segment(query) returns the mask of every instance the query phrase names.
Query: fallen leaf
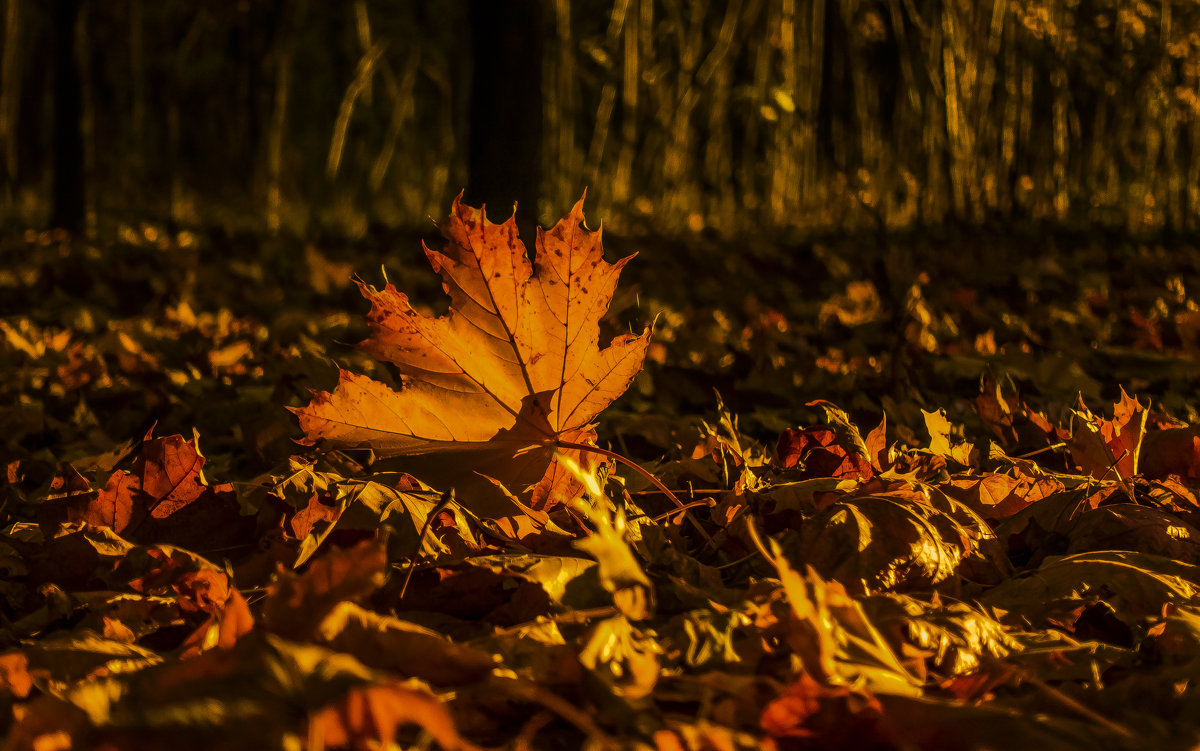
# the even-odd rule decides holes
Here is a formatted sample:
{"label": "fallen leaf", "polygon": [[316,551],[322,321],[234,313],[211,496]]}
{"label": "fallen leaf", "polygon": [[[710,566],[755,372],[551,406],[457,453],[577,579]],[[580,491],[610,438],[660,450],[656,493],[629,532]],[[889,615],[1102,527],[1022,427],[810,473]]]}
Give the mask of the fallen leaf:
{"label": "fallen leaf", "polygon": [[[435,318],[422,314],[391,283],[382,291],[360,284],[361,292],[373,303],[368,318],[372,334],[361,346],[376,359],[394,364],[402,375],[400,390],[343,370],[334,393],[318,392],[307,406],[295,410],[308,443],[325,440],[339,447],[369,447],[382,456],[452,454],[446,486],[459,486],[459,498],[471,503],[462,486],[465,467],[498,480],[519,493],[536,484],[532,496],[537,508],[555,505],[578,493],[575,481],[552,462],[555,446],[590,443],[595,437],[592,420],[625,390],[642,366],[649,334],[617,336],[607,348],[599,350],[599,323],[612,298],[620,271],[632,256],[611,265],[603,260],[599,233],[583,229],[582,200],[551,230],[537,232],[537,253],[532,266],[517,236],[515,217],[497,226],[456,198],[448,221],[441,226],[449,244],[441,251],[424,248],[451,301],[449,314]],[[502,503],[503,515],[511,513],[510,504]]]}
{"label": "fallen leaf", "polygon": [[783,693],[764,708],[760,721],[765,732],[772,737],[811,737],[812,732],[804,728],[804,723],[820,709],[820,699],[831,692],[806,673],[801,673],[795,682],[788,686]]}
{"label": "fallen leaf", "polygon": [[981,393],[973,400],[976,413],[984,423],[1000,441],[1006,447],[1014,444],[1020,439],[1014,426],[1017,418],[1009,401],[1005,397],[1001,386],[993,376],[987,374],[981,382]]}
{"label": "fallen leaf", "polygon": [[893,595],[889,599],[905,611],[890,618],[875,617],[879,627],[897,625],[908,641],[926,655],[932,667],[945,676],[963,676],[976,673],[1022,647],[1021,643],[1005,631],[1001,624],[980,610],[960,602],[943,602],[935,596],[931,601],[910,597]]}
{"label": "fallen leaf", "polygon": [[140,489],[148,496],[147,503],[148,510],[153,518],[162,519],[202,496],[209,489],[202,473],[205,460],[197,448],[197,440],[185,441],[181,435],[174,435],[145,442],[133,467],[133,473],[140,478]]}
{"label": "fallen leaf", "polygon": [[242,636],[249,632],[254,626],[254,618],[245,599],[238,590],[230,586],[229,578],[223,573],[207,569],[183,575],[172,587],[179,593],[180,608],[185,612],[194,609],[208,614],[209,618],[197,628],[185,642],[182,656],[191,657],[213,648],[229,649]]}
{"label": "fallen leaf", "polygon": [[391,745],[399,728],[409,725],[417,725],[430,734],[445,751],[452,751],[471,747],[458,734],[453,718],[445,706],[430,694],[397,684],[372,685],[353,688],[340,700],[319,710],[310,721],[308,737],[317,741],[316,747],[367,749]]}
{"label": "fallen leaf", "polygon": [[882,417],[879,425],[868,433],[864,442],[871,465],[876,471],[883,471],[890,466],[889,451],[887,441],[887,418],[885,413]]}
{"label": "fallen leaf", "polygon": [[1122,387],[1120,400],[1114,406],[1114,417],[1110,420],[1092,414],[1080,398],[1079,409],[1072,411],[1080,421],[1070,436],[1069,444],[1073,461],[1086,473],[1098,479],[1105,477],[1111,479],[1128,480],[1138,474],[1141,443],[1146,432],[1147,411],[1135,398],[1128,396]]}
{"label": "fallen leaf", "polygon": [[93,525],[109,527],[119,534],[144,517],[144,508],[137,503],[135,494],[138,489],[138,480],[134,475],[118,470],[112,474],[103,489],[96,494],[76,495],[67,498],[67,522],[86,522]]}
{"label": "fallen leaf", "polygon": [[349,602],[340,602],[318,626],[319,640],[336,651],[352,655],[368,666],[426,680],[437,686],[449,686],[475,682],[485,677],[496,664],[491,654],[454,642],[437,632],[397,618],[380,615]]}
{"label": "fallen leaf", "polygon": [[1084,512],[1071,525],[1068,535],[1070,541],[1066,553],[1091,551],[1118,550],[1136,551],[1160,556],[1183,563],[1200,564],[1200,530],[1164,510],[1125,503],[1114,503]]}
{"label": "fallen leaf", "polygon": [[[780,739],[806,739],[817,743],[821,748],[849,748],[864,744],[885,746],[879,727],[882,711],[880,703],[868,690],[840,685],[822,685],[806,673],[801,673],[794,682],[764,708],[760,718],[761,727],[769,737]],[[843,734],[846,727],[855,727],[853,740],[846,738],[840,743],[835,739]]]}
{"label": "fallen leaf", "polygon": [[1036,628],[1055,621],[1061,613],[1087,603],[1088,593],[1101,593],[1122,619],[1132,625],[1140,623],[1142,619],[1160,614],[1165,603],[1181,604],[1193,600],[1200,589],[1200,567],[1148,554],[1123,551],[1096,551],[1058,557],[1047,557],[1033,576],[1009,579],[984,594],[981,599],[984,605],[1007,612],[1009,618],[1024,618]]}
{"label": "fallen leaf", "polygon": [[1139,469],[1146,478],[1161,479],[1173,475],[1188,480],[1200,480],[1200,432],[1194,427],[1149,431],[1141,444]]}
{"label": "fallen leaf", "polygon": [[1009,570],[998,540],[985,522],[965,505],[924,485],[914,489],[898,485],[886,490],[862,489],[863,496],[844,496],[804,522],[796,536],[790,538],[786,548],[792,560],[810,565],[824,577],[837,580],[852,592],[921,590],[962,579],[992,583],[1002,580]]}
{"label": "fallen leaf", "polygon": [[340,602],[364,597],[377,589],[383,584],[387,560],[385,548],[377,540],[369,539],[350,549],[335,549],[314,561],[301,576],[282,572],[270,588],[262,613],[265,626],[272,632],[291,639],[311,638],[326,615]]}
{"label": "fallen leaf", "polygon": [[969,444],[951,442],[951,435],[953,427],[946,417],[944,410],[939,410],[931,412],[921,410],[924,416],[925,425],[930,437],[929,452],[935,456],[942,457],[966,466],[973,464],[974,455]]}
{"label": "fallen leaf", "polygon": [[17,652],[11,652],[0,655],[0,689],[19,699],[23,699],[27,697],[33,688],[33,681],[28,671],[28,661],[24,654]]}
{"label": "fallen leaf", "polygon": [[825,580],[810,566],[802,575],[776,550],[774,563],[791,611],[786,627],[786,640],[809,676],[823,686],[848,685],[865,688],[874,693],[920,694],[919,680],[909,672],[875,625],[866,615],[860,602],[851,596],[839,582]]}
{"label": "fallen leaf", "polygon": [[947,494],[963,502],[987,520],[996,521],[1008,518],[1040,500],[1064,489],[1062,483],[1051,479],[1020,475],[1016,477],[1004,474],[987,473],[979,475],[955,476],[948,484],[941,486]]}
{"label": "fallen leaf", "polygon": [[597,622],[582,638],[584,642],[577,657],[584,668],[612,693],[626,699],[635,700],[644,698],[652,692],[659,679],[661,670],[659,656],[660,648],[652,635],[644,633],[630,624],[627,618],[620,615]]}
{"label": "fallen leaf", "polygon": [[855,327],[877,320],[883,314],[883,305],[875,285],[869,281],[854,281],[847,284],[844,294],[835,295],[823,303],[819,315],[819,320],[824,323],[835,318],[844,326]]}
{"label": "fallen leaf", "polygon": [[71,467],[63,467],[57,479],[57,493],[48,498],[38,515],[45,521],[83,522],[109,528],[133,541],[147,543],[166,543],[199,549],[227,548],[244,541],[246,534],[253,529],[253,518],[243,516],[231,483],[209,485],[202,472],[206,460],[197,447],[198,435],[188,441],[178,434],[154,439],[147,433],[130,471],[115,470],[100,491],[90,491],[85,480]]}
{"label": "fallen leaf", "polygon": [[868,458],[851,447],[847,447],[840,443],[834,430],[827,426],[813,426],[802,430],[787,429],[780,434],[776,450],[776,454],[782,468],[791,468],[801,465],[803,469],[802,476],[807,478],[828,477],[869,480],[875,475]]}
{"label": "fallen leaf", "polygon": [[303,540],[314,532],[314,528],[319,524],[327,524],[335,522],[339,517],[341,512],[339,508],[322,503],[318,495],[314,493],[311,497],[306,507],[295,514],[290,521],[290,527],[297,540]]}

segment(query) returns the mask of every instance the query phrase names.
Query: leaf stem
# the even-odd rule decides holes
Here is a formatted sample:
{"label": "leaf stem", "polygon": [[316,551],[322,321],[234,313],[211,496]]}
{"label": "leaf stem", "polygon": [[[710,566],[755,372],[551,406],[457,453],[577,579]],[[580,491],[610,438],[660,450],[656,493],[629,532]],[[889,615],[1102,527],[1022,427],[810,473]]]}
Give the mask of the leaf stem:
{"label": "leaf stem", "polygon": [[609,749],[620,748],[615,740],[601,729],[588,713],[575,707],[558,694],[548,690],[533,682],[520,678],[512,678],[493,675],[489,678],[488,686],[493,687],[510,696],[540,705],[557,715],[594,741],[599,747]]}
{"label": "leaf stem", "polygon": [[708,504],[704,501],[693,501],[674,511],[668,511],[655,517],[651,517],[652,521],[659,523],[681,510],[689,508],[705,506]]}
{"label": "leaf stem", "polygon": [[1028,672],[1021,672],[1020,679],[1031,684],[1061,706],[1117,734],[1127,738],[1133,735],[1132,731],[1120,724],[1089,708],[1070,696],[1044,682]]}
{"label": "leaf stem", "polygon": [[761,538],[753,522],[753,518],[748,516],[745,521],[746,527],[752,542],[759,554],[778,570],[778,565],[773,555],[768,551]]}
{"label": "leaf stem", "polygon": [[560,448],[581,451],[601,455],[624,464],[636,472],[670,498],[679,508],[683,508],[685,504],[669,489],[654,476],[635,462],[615,452],[595,446],[567,441],[556,440],[555,445]]}
{"label": "leaf stem", "polygon": [[575,610],[557,615],[544,617],[540,620],[527,621],[502,629],[498,629],[481,638],[502,638],[516,634],[524,630],[537,627],[546,623],[563,624],[574,624],[598,618],[611,617],[620,613],[615,606],[604,606],[582,610]]}
{"label": "leaf stem", "polygon": [[1056,450],[1067,446],[1067,442],[1058,442],[1030,452],[1010,458],[1021,460],[1028,459],[1046,452]]}
{"label": "leaf stem", "polygon": [[404,598],[414,572],[417,563],[420,558],[422,546],[434,520],[440,512],[455,502],[455,491],[452,487],[449,491],[443,493],[439,501],[430,511],[419,533],[416,550],[412,559],[409,563],[399,595],[399,600]]}
{"label": "leaf stem", "polygon": [[1131,502],[1136,503],[1136,497],[1133,487],[1117,468],[1117,464],[1124,459],[1129,452],[1126,448],[1121,455],[1113,459],[1113,461],[1099,479],[1101,483],[1110,472],[1116,476],[1118,485],[1126,492]]}
{"label": "leaf stem", "polygon": [[636,463],[620,454],[596,446],[560,440],[556,440],[555,445],[560,448],[581,451],[600,455],[626,465],[652,484],[669,498],[692,524],[708,543],[712,542],[711,536],[705,531],[700,523],[686,511],[687,507],[676,495],[652,474]]}

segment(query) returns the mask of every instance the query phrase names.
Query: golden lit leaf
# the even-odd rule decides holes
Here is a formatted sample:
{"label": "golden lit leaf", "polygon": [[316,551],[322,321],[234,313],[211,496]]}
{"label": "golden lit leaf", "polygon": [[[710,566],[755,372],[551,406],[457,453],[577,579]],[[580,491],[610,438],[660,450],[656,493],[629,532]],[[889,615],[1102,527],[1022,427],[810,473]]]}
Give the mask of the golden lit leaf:
{"label": "golden lit leaf", "polygon": [[518,238],[514,217],[499,225],[489,222],[482,211],[462,205],[456,198],[448,221],[441,228],[449,243],[442,251],[424,250],[451,301],[448,314],[434,318],[418,312],[392,284],[381,290],[359,285],[373,306],[368,316],[372,334],[361,346],[375,358],[394,364],[403,378],[399,392],[368,378],[343,371],[334,393],[317,393],[309,405],[296,411],[308,443],[323,439],[342,447],[369,447],[382,456],[453,454],[449,476],[459,480],[472,470],[497,479],[519,492],[540,481],[552,487],[541,489],[542,505],[552,505],[570,493],[571,478],[550,466],[557,442],[586,443],[594,439],[593,419],[625,390],[642,366],[649,333],[620,335],[601,351],[599,324],[609,305],[622,267],[632,256],[611,265],[603,260],[599,233],[583,228],[582,199],[554,228],[538,232],[536,256],[532,264]]}
{"label": "golden lit leaf", "polygon": [[1080,399],[1080,409],[1073,412],[1080,420],[1069,440],[1069,444],[1073,461],[1088,474],[1098,479],[1106,476],[1110,479],[1129,479],[1138,474],[1141,444],[1146,432],[1147,411],[1135,398],[1128,396],[1121,388],[1121,399],[1114,406],[1114,418],[1110,420],[1092,414]]}
{"label": "golden lit leaf", "polygon": [[385,685],[373,685],[355,688],[339,701],[320,710],[310,720],[309,737],[319,739],[326,748],[346,747],[361,748],[375,747],[374,742],[390,746],[398,729],[410,725],[418,725],[427,732],[447,751],[471,747],[463,741],[447,708],[434,697],[426,693],[397,684]]}

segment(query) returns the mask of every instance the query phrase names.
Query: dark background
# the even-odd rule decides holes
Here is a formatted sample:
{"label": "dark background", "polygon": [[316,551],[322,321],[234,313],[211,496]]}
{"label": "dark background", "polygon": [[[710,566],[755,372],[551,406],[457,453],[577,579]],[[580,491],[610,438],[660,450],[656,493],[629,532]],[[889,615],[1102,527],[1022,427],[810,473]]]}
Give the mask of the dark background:
{"label": "dark background", "polygon": [[1199,213],[1200,6],[1188,0],[837,0],[521,0],[512,2],[248,0],[200,3],[176,0],[5,0],[0,68],[0,220],[11,228],[59,226],[101,232],[127,221],[357,239],[375,228],[427,228],[464,186],[469,202],[489,201],[495,218],[519,200],[522,221],[552,222],[588,187],[588,212],[620,235],[766,234],[789,237],[860,230],[1037,223],[1155,233],[1195,230]]}

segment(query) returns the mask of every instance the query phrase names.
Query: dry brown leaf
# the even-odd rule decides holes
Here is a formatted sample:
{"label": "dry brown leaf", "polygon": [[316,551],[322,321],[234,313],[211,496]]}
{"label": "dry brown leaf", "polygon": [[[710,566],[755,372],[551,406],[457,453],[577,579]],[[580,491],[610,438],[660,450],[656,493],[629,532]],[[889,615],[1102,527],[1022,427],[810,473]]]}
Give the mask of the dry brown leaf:
{"label": "dry brown leaf", "polygon": [[321,621],[339,602],[365,597],[384,583],[387,558],[385,547],[375,539],[368,539],[349,549],[335,549],[314,561],[301,576],[282,572],[269,588],[269,594],[262,611],[263,622],[271,632],[295,640],[301,640],[312,637]]}
{"label": "dry brown leaf", "polygon": [[320,642],[340,653],[351,654],[366,665],[422,679],[436,686],[449,686],[475,682],[485,677],[496,664],[492,654],[451,640],[434,631],[394,617],[381,615],[348,602],[341,602],[319,624],[318,635]]}
{"label": "dry brown leaf", "polygon": [[226,574],[209,570],[185,573],[173,586],[179,596],[179,606],[184,612],[201,611],[209,614],[209,618],[196,629],[185,641],[182,657],[193,657],[212,648],[228,649],[254,627],[254,618],[245,599],[238,590],[232,587]]}
{"label": "dry brown leaf", "polygon": [[1036,502],[1063,489],[1062,483],[1052,479],[1036,478],[1026,475],[1011,476],[1003,474],[987,473],[980,475],[962,475],[952,478],[950,482],[941,488],[949,495],[967,504],[974,511],[990,521],[996,521],[1008,518]]}
{"label": "dry brown leaf", "polygon": [[949,437],[953,426],[946,417],[943,409],[932,412],[922,410],[927,430],[930,435],[930,441],[929,448],[932,453],[939,456],[946,456],[950,454],[951,448]]}
{"label": "dry brown leaf", "polygon": [[1139,468],[1143,475],[1149,478],[1161,479],[1173,475],[1193,481],[1200,478],[1200,431],[1195,427],[1185,427],[1147,432],[1141,447],[1141,457]]}
{"label": "dry brown leaf", "polygon": [[889,452],[887,441],[887,420],[886,413],[884,413],[878,426],[870,431],[864,441],[868,451],[868,457],[874,469],[881,472],[890,467]]}
{"label": "dry brown leaf", "polygon": [[198,446],[198,434],[189,441],[179,434],[158,438],[146,433],[130,470],[116,470],[109,477],[104,487],[96,492],[72,466],[62,465],[51,486],[52,494],[38,513],[42,523],[81,522],[109,528],[131,541],[174,544],[199,550],[216,549],[236,544],[253,528],[253,518],[240,516],[237,497],[230,483],[210,484],[202,472],[206,461]]}
{"label": "dry brown leaf", "polygon": [[33,680],[29,673],[28,661],[25,655],[19,652],[8,652],[0,655],[0,690],[20,699],[26,698],[33,689]]}
{"label": "dry brown leaf", "polygon": [[803,465],[805,477],[830,477],[869,480],[874,476],[874,471],[868,458],[857,452],[854,447],[840,444],[836,432],[828,426],[818,425],[803,429],[786,429],[780,433],[776,449],[776,455],[780,465],[786,469]]}
{"label": "dry brown leaf", "polygon": [[1000,385],[992,375],[986,375],[981,384],[981,393],[973,400],[976,413],[993,434],[997,437],[1003,446],[1015,445],[1020,439],[1014,426],[1017,418]]}

